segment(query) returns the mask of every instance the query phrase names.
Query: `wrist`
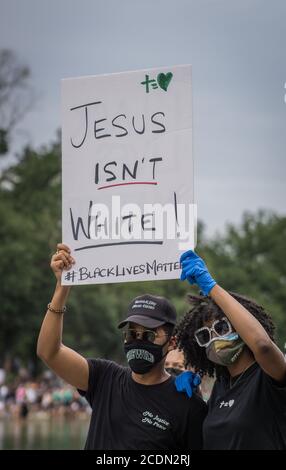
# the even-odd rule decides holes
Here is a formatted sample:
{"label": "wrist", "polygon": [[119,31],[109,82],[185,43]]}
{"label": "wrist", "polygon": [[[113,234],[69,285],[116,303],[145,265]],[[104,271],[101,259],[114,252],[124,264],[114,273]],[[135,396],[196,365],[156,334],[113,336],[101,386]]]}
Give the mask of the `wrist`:
{"label": "wrist", "polygon": [[52,303],[49,303],[47,306],[47,308],[50,312],[58,314],[64,314],[66,311],[66,307],[65,305],[60,308],[54,308],[52,305]]}
{"label": "wrist", "polygon": [[69,294],[70,288],[70,286],[63,286],[59,284],[61,283],[57,283],[54,293],[53,298],[52,296],[51,304],[57,308],[62,308],[65,304]]}
{"label": "wrist", "polygon": [[216,284],[216,282],[212,277],[209,272],[208,272],[198,277],[201,277],[201,279],[198,279],[198,284],[202,291],[204,295],[208,295],[213,288]]}
{"label": "wrist", "polygon": [[59,279],[56,284],[55,291],[56,292],[69,293],[71,286],[61,285],[61,281]]}
{"label": "wrist", "polygon": [[211,280],[208,284],[206,290],[206,294],[204,295],[209,295],[215,285],[217,284],[215,280],[211,278]]}

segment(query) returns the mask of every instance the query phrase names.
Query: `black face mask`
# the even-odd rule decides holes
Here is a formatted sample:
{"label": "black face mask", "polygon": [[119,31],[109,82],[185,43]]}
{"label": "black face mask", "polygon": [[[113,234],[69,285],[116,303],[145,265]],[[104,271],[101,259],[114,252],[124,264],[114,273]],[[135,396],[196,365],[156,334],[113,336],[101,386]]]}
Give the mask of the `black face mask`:
{"label": "black face mask", "polygon": [[172,367],[169,367],[165,369],[167,372],[173,376],[177,376],[181,374],[181,373],[185,371],[184,370]]}
{"label": "black face mask", "polygon": [[156,344],[147,341],[139,340],[134,341],[130,343],[124,343],[124,349],[127,360],[132,371],[139,374],[144,374],[148,372],[167,355],[167,353],[163,355],[163,347],[168,343],[169,339],[162,345]]}

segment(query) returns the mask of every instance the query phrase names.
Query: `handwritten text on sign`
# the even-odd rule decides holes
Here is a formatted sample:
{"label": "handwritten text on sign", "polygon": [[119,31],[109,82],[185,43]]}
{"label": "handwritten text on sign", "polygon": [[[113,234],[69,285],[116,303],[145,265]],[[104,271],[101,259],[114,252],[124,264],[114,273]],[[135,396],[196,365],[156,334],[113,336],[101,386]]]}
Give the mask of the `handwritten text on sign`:
{"label": "handwritten text on sign", "polygon": [[79,284],[119,282],[178,278],[180,249],[194,248],[193,164],[192,159],[191,66],[172,67],[98,76],[67,79],[62,81],[62,112],[63,118],[62,141],[63,223],[63,240],[71,249],[76,262],[72,269],[63,273],[62,284]]}

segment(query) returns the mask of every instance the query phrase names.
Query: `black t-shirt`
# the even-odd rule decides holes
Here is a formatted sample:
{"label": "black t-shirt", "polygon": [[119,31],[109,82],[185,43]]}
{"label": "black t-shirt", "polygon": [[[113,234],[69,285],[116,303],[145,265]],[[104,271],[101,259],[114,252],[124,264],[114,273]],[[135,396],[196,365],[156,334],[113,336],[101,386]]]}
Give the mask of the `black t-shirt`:
{"label": "black t-shirt", "polygon": [[165,450],[202,449],[202,424],[207,412],[207,405],[195,394],[190,400],[185,394],[177,392],[174,383],[175,377],[171,377],[161,384],[153,385],[145,385],[139,384],[132,379],[130,368],[122,367],[113,362],[99,359],[88,359],[89,371],[89,383],[87,392],[79,391],[87,400],[92,408],[92,416],[85,449],[110,450]]}
{"label": "black t-shirt", "polygon": [[255,362],[244,374],[237,377],[232,388],[228,380],[224,379],[216,381],[208,404],[209,410],[203,426],[204,449],[232,449],[241,450],[248,449],[252,450],[261,449],[286,449],[286,383],[280,386],[260,368]]}

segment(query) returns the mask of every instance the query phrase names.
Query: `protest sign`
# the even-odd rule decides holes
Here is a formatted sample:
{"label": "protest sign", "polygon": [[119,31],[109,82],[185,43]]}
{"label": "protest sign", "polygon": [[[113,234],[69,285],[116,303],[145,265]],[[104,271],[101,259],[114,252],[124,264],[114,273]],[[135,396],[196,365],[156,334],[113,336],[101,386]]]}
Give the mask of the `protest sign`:
{"label": "protest sign", "polygon": [[63,201],[62,206],[63,242],[69,246],[76,261],[72,269],[63,273],[62,283],[66,285],[120,282],[178,278],[180,249],[194,248],[194,230],[192,134],[191,66],[186,65],[172,67],[67,79],[62,81],[62,181]]}

